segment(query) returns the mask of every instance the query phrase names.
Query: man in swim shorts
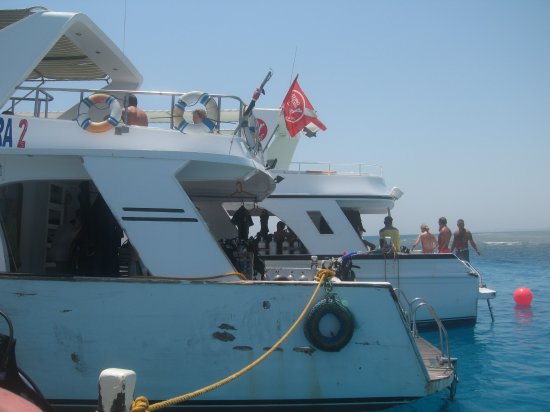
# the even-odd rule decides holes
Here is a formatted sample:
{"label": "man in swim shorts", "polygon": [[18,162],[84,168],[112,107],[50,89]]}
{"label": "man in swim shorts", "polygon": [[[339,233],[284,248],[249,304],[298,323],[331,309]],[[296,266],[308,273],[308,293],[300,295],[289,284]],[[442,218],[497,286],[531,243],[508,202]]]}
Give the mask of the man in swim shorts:
{"label": "man in swim shorts", "polygon": [[449,245],[452,234],[450,230],[447,225],[447,219],[444,217],[440,217],[438,222],[439,224],[438,247],[439,253],[450,253],[451,251]]}
{"label": "man in swim shorts", "polygon": [[479,256],[480,253],[476,244],[472,237],[472,233],[464,227],[464,220],[460,218],[457,222],[458,230],[454,232],[453,242],[451,247],[451,251],[456,250],[456,255],[459,259],[464,260],[469,262],[469,256],[468,241],[474,249]]}

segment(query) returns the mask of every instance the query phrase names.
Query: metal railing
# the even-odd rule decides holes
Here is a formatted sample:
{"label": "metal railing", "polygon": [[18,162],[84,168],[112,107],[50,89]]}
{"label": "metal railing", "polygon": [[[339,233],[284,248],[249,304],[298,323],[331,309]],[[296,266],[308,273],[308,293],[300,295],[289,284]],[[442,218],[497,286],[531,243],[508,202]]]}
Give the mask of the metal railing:
{"label": "metal railing", "polygon": [[[486,286],[485,282],[484,282],[481,274],[469,261],[463,260],[462,261],[469,271],[468,274],[473,275],[478,277],[478,284],[479,288],[485,288]],[[494,315],[490,299],[488,298],[486,299],[492,322],[494,322]]]}
{"label": "metal railing", "polygon": [[422,298],[415,298],[410,302],[410,306],[412,315],[412,320],[411,318],[413,336],[418,336],[418,331],[416,321],[416,316],[418,309],[422,308],[422,307],[427,309],[436,323],[438,328],[439,336],[439,347],[442,354],[441,363],[450,362],[452,358],[451,358],[449,345],[448,338],[448,334],[441,320],[432,306]]}
{"label": "metal railing", "polygon": [[[85,88],[45,87],[38,86],[34,87],[20,86],[16,90],[24,93],[20,96],[14,96],[10,97],[12,110],[26,102],[31,102],[33,106],[29,114],[35,117],[41,117],[48,118],[50,113],[50,102],[54,101],[54,94],[60,93],[65,94],[75,93],[79,95],[78,99],[66,99],[61,102],[70,108],[60,113],[71,120],[76,120],[78,106],[87,94],[101,93],[113,95],[120,100],[123,106],[126,101],[125,97],[131,94],[142,97],[167,98],[167,103],[161,105],[166,108],[155,111],[160,116],[152,121],[156,123],[167,123],[171,128],[175,128],[173,122],[175,101],[184,93],[180,92],[145,91],[109,89]],[[243,115],[246,104],[242,99],[234,95],[208,94],[217,102],[217,112],[213,120],[218,131],[222,128],[222,124],[231,124],[235,127],[225,129],[243,136],[240,126],[243,121]],[[229,107],[230,114],[224,118],[221,114],[225,106]]]}
{"label": "metal railing", "polygon": [[381,165],[364,163],[339,163],[317,162],[291,162],[289,168],[288,172],[311,173],[333,174],[356,175],[373,175],[383,177],[383,169]]}
{"label": "metal railing", "polygon": [[465,260],[461,260],[463,264],[467,267],[468,271],[469,274],[474,275],[478,277],[479,285],[479,287],[486,287],[486,285],[483,280],[482,277],[481,273],[476,269],[474,267],[470,262]]}
{"label": "metal railing", "polygon": [[403,290],[395,288],[394,290],[397,294],[400,305],[404,309],[403,301],[406,303],[406,307],[408,307],[408,311],[403,310],[404,318],[411,327],[411,331],[414,337],[419,336],[416,318],[417,311],[421,308],[425,308],[430,314],[437,326],[439,334],[439,348],[442,355],[440,362],[445,363],[452,361],[450,351],[447,331],[441,320],[432,306],[423,298],[416,298],[411,301],[409,300]]}

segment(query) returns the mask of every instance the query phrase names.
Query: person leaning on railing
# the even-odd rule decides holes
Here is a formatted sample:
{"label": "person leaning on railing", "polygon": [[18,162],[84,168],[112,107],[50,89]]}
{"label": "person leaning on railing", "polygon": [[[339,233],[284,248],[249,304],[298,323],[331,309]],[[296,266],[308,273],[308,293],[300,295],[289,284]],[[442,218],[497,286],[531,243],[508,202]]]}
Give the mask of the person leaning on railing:
{"label": "person leaning on railing", "polygon": [[193,109],[192,116],[193,122],[194,124],[198,124],[203,123],[207,116],[207,113],[205,109],[195,109],[194,111]]}
{"label": "person leaning on railing", "polygon": [[123,112],[123,118],[128,126],[129,125],[148,126],[148,118],[146,113],[141,109],[137,107],[138,103],[137,97],[133,94],[129,94],[127,97],[127,108]]}

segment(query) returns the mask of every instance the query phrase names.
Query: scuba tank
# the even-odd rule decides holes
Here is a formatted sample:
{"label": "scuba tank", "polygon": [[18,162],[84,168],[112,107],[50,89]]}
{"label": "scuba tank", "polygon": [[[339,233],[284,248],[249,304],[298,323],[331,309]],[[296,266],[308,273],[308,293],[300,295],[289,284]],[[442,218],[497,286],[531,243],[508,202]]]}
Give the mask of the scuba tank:
{"label": "scuba tank", "polygon": [[275,239],[272,239],[269,243],[269,254],[272,255],[276,255],[277,250],[277,245]]}
{"label": "scuba tank", "polygon": [[283,255],[287,255],[290,254],[290,243],[285,239],[282,243],[282,249]]}
{"label": "scuba tank", "polygon": [[259,255],[266,255],[267,253],[267,245],[264,239],[262,238],[261,237],[258,243],[258,251]]}

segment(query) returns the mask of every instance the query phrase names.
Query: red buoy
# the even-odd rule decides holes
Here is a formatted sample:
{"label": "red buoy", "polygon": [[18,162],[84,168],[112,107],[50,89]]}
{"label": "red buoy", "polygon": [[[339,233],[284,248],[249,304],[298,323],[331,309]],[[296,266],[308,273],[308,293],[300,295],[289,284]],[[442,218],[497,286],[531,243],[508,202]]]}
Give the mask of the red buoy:
{"label": "red buoy", "polygon": [[513,296],[516,303],[520,305],[530,305],[533,299],[533,295],[530,289],[525,287],[521,287],[516,289]]}

